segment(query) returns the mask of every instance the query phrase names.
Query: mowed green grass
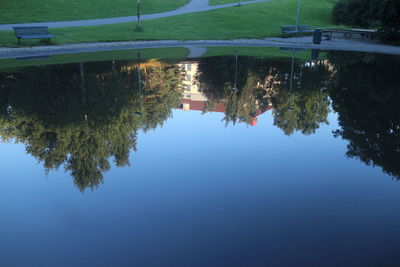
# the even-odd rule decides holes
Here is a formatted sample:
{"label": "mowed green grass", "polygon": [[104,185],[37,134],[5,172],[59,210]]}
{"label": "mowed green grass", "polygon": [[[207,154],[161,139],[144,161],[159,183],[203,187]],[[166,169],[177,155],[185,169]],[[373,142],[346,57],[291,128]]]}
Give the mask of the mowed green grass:
{"label": "mowed green grass", "polygon": [[[135,23],[128,23],[102,26],[56,29],[52,29],[50,32],[56,34],[55,43],[67,43],[113,41],[158,40],[186,40],[219,39],[254,38],[263,38],[281,36],[280,26],[295,23],[295,18],[297,6],[297,0],[271,0],[273,1],[242,6],[189,14],[154,20],[143,21],[143,32],[134,32]],[[332,23],[331,12],[334,2],[327,0],[303,0],[300,23],[314,26],[315,27],[331,27],[336,26]],[[16,40],[12,32],[2,32],[0,35],[0,45],[12,46],[16,46]],[[23,41],[24,45],[37,44],[39,41]]]}
{"label": "mowed green grass", "polygon": [[[234,3],[238,3],[240,1],[238,0],[209,0],[209,5],[212,6],[226,4]],[[242,0],[242,2],[245,1],[250,1],[248,0]]]}
{"label": "mowed green grass", "polygon": [[[58,21],[75,20],[92,19],[136,15],[137,11],[136,0],[10,0],[0,0],[0,24],[30,22],[41,22]],[[176,9],[188,3],[191,0],[142,0],[141,9],[143,14],[157,13]]]}

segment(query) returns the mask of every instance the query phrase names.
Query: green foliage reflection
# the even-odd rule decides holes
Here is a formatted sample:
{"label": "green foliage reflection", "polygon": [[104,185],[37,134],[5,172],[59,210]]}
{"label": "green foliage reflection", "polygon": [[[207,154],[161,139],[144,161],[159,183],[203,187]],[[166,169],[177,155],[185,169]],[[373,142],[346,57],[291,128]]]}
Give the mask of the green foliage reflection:
{"label": "green foliage reflection", "polygon": [[367,165],[381,166],[384,171],[390,175],[400,178],[400,167],[399,163],[400,157],[400,93],[398,79],[398,73],[400,62],[398,57],[365,54],[359,53],[335,53],[331,52],[329,57],[336,70],[333,80],[331,95],[334,110],[339,113],[339,124],[342,128],[334,132],[335,135],[349,141],[347,156],[359,159]]}
{"label": "green foliage reflection", "polygon": [[236,77],[234,57],[215,57],[200,60],[198,80],[209,101],[205,111],[212,110],[216,103],[224,101],[226,109],[225,114],[225,120],[227,124],[241,122],[253,124],[256,117],[273,106],[274,124],[280,128],[288,135],[292,134],[296,131],[300,131],[304,134],[314,133],[321,123],[327,123],[327,116],[329,112],[328,87],[331,73],[326,62],[308,63],[301,61],[293,61],[293,76],[290,60],[283,59],[279,60],[239,57],[238,63],[237,84],[235,84]]}
{"label": "green foliage reflection", "polygon": [[[64,66],[60,69],[56,67],[47,67],[17,74],[1,76],[0,134],[4,141],[26,144],[26,151],[42,162],[46,170],[58,169],[62,165],[70,172],[77,187],[83,191],[87,188],[94,188],[102,182],[104,172],[110,169],[109,159],[112,158],[116,166],[125,166],[129,164],[129,151],[136,148],[137,133],[141,129],[145,131],[160,126],[171,114],[171,110],[178,103],[180,95],[179,86],[183,75],[178,65],[162,65],[158,67],[145,68],[140,72],[142,85],[139,89],[137,70],[134,66],[115,66],[101,70],[101,66],[94,69],[81,64]],[[142,116],[134,115],[140,111]]]}

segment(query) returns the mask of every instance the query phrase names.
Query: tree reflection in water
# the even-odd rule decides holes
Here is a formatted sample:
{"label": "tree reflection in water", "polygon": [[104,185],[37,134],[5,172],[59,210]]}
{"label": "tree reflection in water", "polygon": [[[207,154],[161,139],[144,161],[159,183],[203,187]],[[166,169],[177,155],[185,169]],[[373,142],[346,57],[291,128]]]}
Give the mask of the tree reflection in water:
{"label": "tree reflection in water", "polygon": [[251,124],[258,112],[272,103],[274,124],[281,129],[285,134],[290,135],[297,131],[307,135],[315,133],[321,124],[328,124],[327,117],[330,111],[330,101],[333,101],[333,108],[339,115],[339,124],[342,128],[334,132],[334,136],[340,136],[349,141],[347,156],[358,158],[368,165],[380,165],[386,173],[400,179],[400,138],[399,134],[400,126],[400,88],[397,78],[400,62],[398,57],[356,53],[330,52],[327,60],[305,63],[298,59],[294,65],[295,75],[294,83],[290,87],[290,60],[265,60],[257,58],[246,58],[240,57],[238,91],[232,91],[234,73],[233,57],[227,58],[208,58],[200,60],[198,79],[209,101],[204,111],[212,110],[215,103],[224,102],[226,106],[225,119],[227,123],[243,122]]}
{"label": "tree reflection in water", "polygon": [[[130,66],[113,66],[113,69],[102,66],[86,67],[81,64],[58,67],[45,67],[2,77],[1,99],[0,134],[5,141],[13,141],[26,144],[26,151],[43,163],[46,170],[58,169],[62,164],[70,172],[77,187],[83,191],[87,188],[96,188],[103,180],[103,173],[110,169],[109,158],[112,158],[117,166],[125,166],[129,164],[129,151],[136,148],[137,132],[141,129],[145,131],[161,125],[170,115],[180,98],[179,85],[184,74],[177,65],[161,65],[157,67],[144,67],[142,73],[146,73],[143,86],[143,103],[136,101],[139,97],[138,77],[135,73],[135,68]],[[144,116],[138,117],[134,115],[141,108]]]}
{"label": "tree reflection in water", "polygon": [[[14,74],[1,74],[0,79],[0,134],[3,140],[25,144],[27,152],[42,162],[47,171],[63,167],[70,172],[77,187],[82,191],[95,188],[103,181],[103,173],[110,169],[110,157],[118,167],[129,165],[129,152],[136,149],[137,134],[140,129],[145,132],[163,125],[181,100],[183,83],[186,76],[181,64],[169,64],[157,62],[157,64],[141,64],[140,77],[135,64],[113,63],[80,64],[27,69]],[[274,122],[287,136],[298,131],[307,135],[315,133],[321,124],[326,124],[331,105],[339,115],[340,129],[333,133],[349,141],[347,156],[358,158],[369,165],[380,165],[387,174],[400,178],[399,158],[400,148],[399,130],[400,126],[400,93],[396,77],[400,62],[399,58],[342,53],[328,53],[329,60],[315,61],[294,60],[293,69],[290,59],[266,59],[238,56],[237,66],[235,56],[203,58],[193,63],[198,67],[194,79],[199,91],[204,97],[203,112],[212,112],[217,105],[223,107],[225,123],[255,125],[259,115],[271,109]]]}
{"label": "tree reflection in water", "polygon": [[340,136],[344,139],[349,141],[347,156],[353,158],[357,158],[368,165],[381,166],[384,172],[399,179],[400,175],[400,88],[398,80],[398,71],[400,67],[400,61],[398,57],[357,53],[331,53],[328,58],[335,68],[331,95],[334,110],[338,112],[340,129],[334,132],[336,137]]}
{"label": "tree reflection in water", "polygon": [[291,70],[291,61],[286,59],[268,59],[240,57],[237,90],[233,90],[235,74],[233,58],[203,58],[199,65],[198,81],[209,101],[204,111],[212,110],[216,104],[223,101],[226,108],[224,120],[228,123],[244,122],[253,125],[257,116],[273,107],[274,124],[280,128],[288,135],[300,130],[304,135],[314,133],[321,123],[327,123],[327,116],[329,112],[328,90],[329,78],[331,74],[326,63],[322,61],[305,66],[304,62],[297,60],[294,68],[297,73],[294,86],[290,86],[288,78]]}

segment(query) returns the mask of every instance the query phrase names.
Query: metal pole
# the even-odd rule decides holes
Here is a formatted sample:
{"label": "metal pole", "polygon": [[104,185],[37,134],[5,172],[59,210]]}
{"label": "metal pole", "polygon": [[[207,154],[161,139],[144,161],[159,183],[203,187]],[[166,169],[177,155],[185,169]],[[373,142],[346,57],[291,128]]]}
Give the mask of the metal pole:
{"label": "metal pole", "polygon": [[141,30],[141,26],[140,15],[140,0],[137,0],[137,23],[136,30],[139,31]]}
{"label": "metal pole", "polygon": [[138,27],[142,26],[139,24],[141,24],[140,21],[140,0],[137,0],[137,17],[138,21],[137,24],[138,22]]}
{"label": "metal pole", "polygon": [[139,88],[139,93],[141,93],[141,83],[140,68],[140,52],[141,51],[137,50],[137,58],[138,62],[137,69],[138,80]]}
{"label": "metal pole", "polygon": [[[294,68],[295,58],[295,49],[293,49],[292,56],[291,66],[290,83],[290,93],[292,93],[293,85]],[[292,112],[295,111],[293,107],[292,106],[291,99],[292,95],[290,95],[289,98],[289,104],[288,111]]]}
{"label": "metal pole", "polygon": [[238,53],[239,52],[235,51],[235,62],[236,60],[235,67],[235,79],[234,88],[231,89],[235,91],[239,90],[237,88],[238,72]]}
{"label": "metal pole", "polygon": [[298,5],[296,19],[296,29],[298,32],[299,19],[300,15],[301,1],[302,0],[298,0]]}
{"label": "metal pole", "polygon": [[290,84],[290,91],[292,91],[293,85],[294,68],[295,58],[295,50],[293,49],[292,57],[291,66]]}

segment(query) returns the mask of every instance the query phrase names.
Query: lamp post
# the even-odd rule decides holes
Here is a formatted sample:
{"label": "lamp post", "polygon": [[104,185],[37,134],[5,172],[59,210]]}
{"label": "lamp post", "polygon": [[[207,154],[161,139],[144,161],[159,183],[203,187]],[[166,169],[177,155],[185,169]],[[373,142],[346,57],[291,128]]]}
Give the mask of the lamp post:
{"label": "lamp post", "polygon": [[143,30],[141,25],[140,16],[140,0],[137,0],[137,22],[136,29],[134,30],[138,31],[142,31]]}
{"label": "lamp post", "polygon": [[301,4],[301,0],[298,0],[298,5],[296,19],[296,29],[298,32],[299,28],[298,30],[299,22],[300,12]]}

